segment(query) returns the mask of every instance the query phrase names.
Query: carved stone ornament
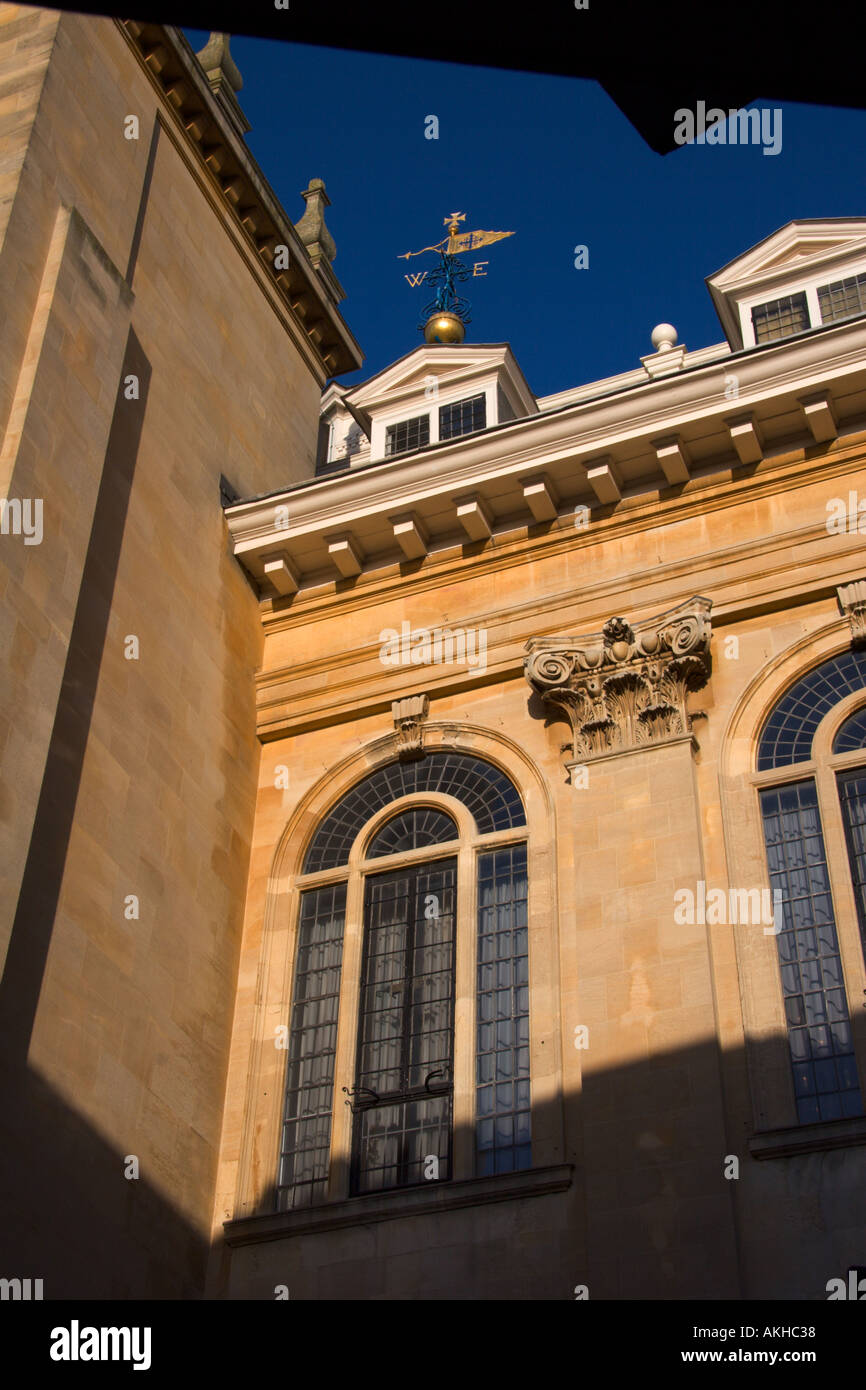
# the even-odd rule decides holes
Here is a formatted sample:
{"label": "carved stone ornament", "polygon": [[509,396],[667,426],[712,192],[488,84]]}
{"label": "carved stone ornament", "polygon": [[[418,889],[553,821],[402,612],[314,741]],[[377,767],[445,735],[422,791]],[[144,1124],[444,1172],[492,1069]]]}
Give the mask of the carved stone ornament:
{"label": "carved stone ornament", "polygon": [[837,587],[837,597],[840,610],[848,618],[851,630],[851,642],[854,649],[866,649],[866,580],[862,579]]}
{"label": "carved stone ornament", "polygon": [[611,617],[600,633],[584,637],[536,638],[529,641],[524,666],[527,681],[546,703],[564,710],[572,728],[574,758],[584,762],[613,752],[662,743],[691,733],[691,719],[686,710],[687,693],[704,687],[710,675],[711,600],[698,596],[656,618],[632,625],[620,617]]}
{"label": "carved stone ornament", "polygon": [[392,713],[395,727],[397,731],[397,745],[399,758],[405,760],[417,759],[424,756],[423,741],[423,722],[427,717],[429,709],[429,698],[427,694],[420,694],[392,702]]}

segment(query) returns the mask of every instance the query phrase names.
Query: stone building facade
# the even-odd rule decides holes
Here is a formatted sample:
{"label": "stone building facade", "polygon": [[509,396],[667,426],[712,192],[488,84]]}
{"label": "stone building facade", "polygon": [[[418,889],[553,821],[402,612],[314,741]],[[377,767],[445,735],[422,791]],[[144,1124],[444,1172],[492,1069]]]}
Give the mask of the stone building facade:
{"label": "stone building facade", "polygon": [[3,651],[0,748],[3,1274],[44,1279],[45,1298],[386,1299],[825,1298],[828,1281],[866,1264],[864,871],[866,594],[859,497],[866,499],[866,219],[791,222],[708,279],[725,339],[690,352],[661,324],[649,352],[619,376],[536,398],[509,344],[424,343],[354,388],[330,380],[360,366],[360,352],[342,318],[321,180],[305,188],[306,212],[293,227],[245,147],[238,73],[219,35],[196,57],[175,29],[0,7],[0,300]]}
{"label": "stone building facade", "polygon": [[861,807],[866,663],[859,650],[865,590],[856,498],[866,487],[866,219],[791,223],[708,279],[726,339],[692,352],[663,324],[633,371],[548,398],[533,397],[507,344],[425,343],[361,386],[327,390],[318,480],[226,509],[236,554],[262,593],[263,661],[256,682],[261,762],[217,1200],[212,1293],[224,1297],[373,1298],[826,1298],[826,1282],[863,1263],[866,1045]]}

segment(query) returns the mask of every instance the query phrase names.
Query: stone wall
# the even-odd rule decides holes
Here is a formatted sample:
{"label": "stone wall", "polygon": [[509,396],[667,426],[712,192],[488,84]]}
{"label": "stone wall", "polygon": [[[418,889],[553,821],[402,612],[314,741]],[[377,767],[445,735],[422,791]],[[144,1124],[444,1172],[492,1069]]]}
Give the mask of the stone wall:
{"label": "stone wall", "polygon": [[[0,702],[0,939],[8,953],[0,1003],[6,1021],[8,1086],[31,1116],[26,1131],[4,1103],[11,1209],[3,1213],[7,1266],[38,1261],[47,1297],[199,1295],[209,1232],[259,757],[254,715],[254,676],[263,651],[257,597],[231,553],[220,503],[221,474],[243,495],[263,493],[312,476],[323,370],[314,371],[298,349],[255,250],[117,21],[3,6],[0,14],[0,72],[14,76],[2,109],[21,112],[2,127],[2,165],[13,194],[0,264],[0,414],[5,432],[0,472],[7,497],[44,500],[42,544],[2,535],[0,645],[8,657]],[[139,1159],[139,1182],[123,1178],[126,1155]],[[126,139],[129,115],[138,117],[138,139]],[[62,1215],[53,1212],[52,1193],[62,1193]]]}

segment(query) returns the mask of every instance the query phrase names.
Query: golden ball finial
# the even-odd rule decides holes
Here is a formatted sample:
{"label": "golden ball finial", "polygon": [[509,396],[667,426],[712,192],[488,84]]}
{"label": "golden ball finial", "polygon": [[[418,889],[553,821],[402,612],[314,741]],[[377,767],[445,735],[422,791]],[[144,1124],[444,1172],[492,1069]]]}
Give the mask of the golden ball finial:
{"label": "golden ball finial", "polygon": [[463,343],[465,336],[465,326],[462,321],[457,315],[447,311],[441,311],[432,315],[425,326],[424,334],[426,343]]}

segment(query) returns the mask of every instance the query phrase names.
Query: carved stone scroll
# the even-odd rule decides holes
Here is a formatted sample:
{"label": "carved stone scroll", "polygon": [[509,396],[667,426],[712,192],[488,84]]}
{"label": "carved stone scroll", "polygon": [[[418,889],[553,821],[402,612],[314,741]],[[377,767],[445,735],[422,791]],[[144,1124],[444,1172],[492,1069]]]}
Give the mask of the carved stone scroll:
{"label": "carved stone scroll", "polygon": [[664,742],[691,733],[691,719],[686,709],[687,693],[704,687],[710,675],[711,600],[698,596],[656,618],[632,625],[620,617],[612,617],[600,632],[586,637],[536,638],[529,641],[524,665],[527,681],[546,703],[564,710],[572,728],[574,758],[585,761],[613,752]]}

